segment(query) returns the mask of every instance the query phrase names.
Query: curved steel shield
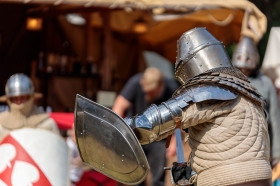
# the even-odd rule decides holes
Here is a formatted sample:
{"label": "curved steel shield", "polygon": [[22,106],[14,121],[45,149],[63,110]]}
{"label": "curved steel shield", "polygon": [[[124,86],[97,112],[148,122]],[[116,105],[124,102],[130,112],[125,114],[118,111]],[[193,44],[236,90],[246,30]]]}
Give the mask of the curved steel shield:
{"label": "curved steel shield", "polygon": [[76,96],[75,111],[75,135],[81,158],[87,164],[88,164],[96,170],[104,174],[109,177],[125,184],[133,185],[142,182],[148,173],[149,167],[148,163],[140,144],[132,130],[124,121],[121,117],[109,109],[101,105],[79,95]]}

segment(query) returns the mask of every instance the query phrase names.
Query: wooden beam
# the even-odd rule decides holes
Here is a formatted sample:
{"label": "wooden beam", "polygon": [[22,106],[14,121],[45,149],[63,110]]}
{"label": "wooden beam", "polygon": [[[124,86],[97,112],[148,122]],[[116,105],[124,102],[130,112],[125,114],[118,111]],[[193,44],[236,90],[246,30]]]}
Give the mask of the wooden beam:
{"label": "wooden beam", "polygon": [[113,56],[112,43],[113,45],[112,36],[112,31],[110,25],[110,13],[109,11],[101,14],[103,19],[104,37],[103,48],[103,52],[104,60],[102,64],[101,65],[102,81],[102,85],[101,85],[103,90],[109,90],[111,86],[112,82],[112,74],[111,67]]}

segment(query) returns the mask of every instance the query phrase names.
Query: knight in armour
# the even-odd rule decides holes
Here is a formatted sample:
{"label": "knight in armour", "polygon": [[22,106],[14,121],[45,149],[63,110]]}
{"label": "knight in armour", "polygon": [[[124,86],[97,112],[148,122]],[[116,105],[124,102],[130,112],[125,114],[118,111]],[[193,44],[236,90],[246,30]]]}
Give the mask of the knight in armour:
{"label": "knight in armour", "polygon": [[5,88],[5,95],[0,97],[0,101],[8,103],[9,110],[1,113],[0,116],[0,141],[8,134],[12,131],[23,128],[39,128],[48,130],[53,132],[59,135],[59,131],[55,122],[52,118],[50,118],[48,114],[40,110],[35,104],[35,100],[41,98],[42,94],[34,91],[34,87],[32,82],[30,78],[24,74],[18,73],[13,75],[7,80]]}
{"label": "knight in armour", "polygon": [[[141,114],[124,120],[131,128],[141,144],[147,144],[157,140],[161,140],[173,134],[177,128],[184,130],[187,129],[189,134],[188,141],[191,151],[188,161],[192,169],[197,173],[191,176],[190,183],[196,182],[198,186],[226,185],[243,186],[271,186],[270,145],[266,115],[263,108],[263,101],[261,96],[256,89],[250,83],[246,76],[239,70],[232,65],[222,43],[213,36],[204,28],[195,28],[184,33],[177,42],[177,56],[175,66],[175,77],[181,83],[181,87],[174,92],[173,96],[169,100],[158,105],[152,105]],[[85,114],[92,112],[93,115],[98,114],[93,111],[89,111],[83,113],[78,110],[75,123],[77,131],[76,136],[82,156],[87,155],[85,149],[85,143],[81,143],[81,140],[88,140],[85,135],[89,133],[82,130],[91,127],[84,128],[80,123],[84,117],[86,123],[88,119]],[[106,163],[99,166],[102,171],[106,169]],[[122,152],[121,157],[128,157]],[[108,140],[103,143],[108,145]],[[116,152],[121,150],[117,147]],[[90,160],[95,158],[86,157]],[[96,126],[94,130],[99,129]]]}
{"label": "knight in armour", "polygon": [[190,159],[192,168],[197,174],[197,185],[270,185],[271,173],[269,158],[269,140],[268,129],[262,104],[262,100],[260,95],[257,91],[249,82],[245,75],[237,69],[233,67],[226,53],[222,43],[216,39],[204,28],[195,28],[183,34],[177,44],[177,57],[175,67],[175,77],[182,85],[174,94],[170,100],[158,106],[154,105],[150,106],[142,115],[137,116],[132,119],[126,118],[127,123],[131,126],[140,142],[144,144],[165,138],[175,131],[177,119],[182,130],[188,128],[189,136],[189,144],[192,149]]}

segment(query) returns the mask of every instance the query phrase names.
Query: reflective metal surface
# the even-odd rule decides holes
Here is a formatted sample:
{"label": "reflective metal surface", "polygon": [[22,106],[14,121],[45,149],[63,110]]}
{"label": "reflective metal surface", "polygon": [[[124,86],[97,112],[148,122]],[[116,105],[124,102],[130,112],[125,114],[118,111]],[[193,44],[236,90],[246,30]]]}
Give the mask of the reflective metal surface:
{"label": "reflective metal surface", "polygon": [[175,67],[175,77],[181,84],[185,84],[189,79],[206,71],[210,69],[222,67],[232,67],[231,63],[222,43],[213,36],[204,28],[195,28],[184,33],[180,38],[177,43],[177,55]]}
{"label": "reflective metal surface", "polygon": [[188,94],[191,95],[193,103],[194,102],[201,102],[207,100],[232,100],[236,98],[239,95],[225,88],[219,86],[203,85],[199,85],[195,86],[188,90]]}
{"label": "reflective metal surface", "polygon": [[232,61],[233,66],[234,66],[238,68],[243,68],[252,69],[252,70],[256,69],[259,64],[259,53],[255,44],[252,38],[246,36],[242,38],[236,47],[233,54]]}
{"label": "reflective metal surface", "polygon": [[178,129],[175,129],[176,145],[176,151],[177,159],[177,163],[185,163],[184,152],[182,143],[181,130],[177,128]]}
{"label": "reflective metal surface", "polygon": [[33,94],[34,92],[34,87],[32,82],[30,78],[24,74],[20,73],[19,74],[15,74],[10,77],[7,81],[5,88],[5,90],[6,96],[10,97],[13,96],[17,96],[29,94]]}
{"label": "reflective metal surface", "polygon": [[[132,127],[137,137],[141,144],[147,144],[151,143],[156,140],[157,140],[159,135],[160,135],[161,131],[162,119],[161,121],[160,111],[159,111],[157,106],[155,105],[151,105],[149,108],[144,111],[144,113],[135,117],[131,120],[129,121],[133,124],[130,124]],[[126,121],[128,120],[126,119],[125,119]]]}
{"label": "reflective metal surface", "polygon": [[137,184],[143,181],[148,173],[149,169],[149,166],[143,151],[138,141],[131,128],[126,124],[122,118],[109,109],[99,104],[85,98],[79,95],[76,96],[75,111],[75,135],[81,158],[84,162],[92,167],[96,170],[119,182],[131,185]]}

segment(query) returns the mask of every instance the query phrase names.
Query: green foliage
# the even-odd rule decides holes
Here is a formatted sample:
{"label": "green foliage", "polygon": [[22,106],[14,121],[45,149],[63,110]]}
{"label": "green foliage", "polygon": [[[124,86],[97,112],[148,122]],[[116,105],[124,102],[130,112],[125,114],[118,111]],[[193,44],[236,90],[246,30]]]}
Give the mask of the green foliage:
{"label": "green foliage", "polygon": [[227,53],[231,60],[232,58],[232,56],[235,48],[237,44],[236,43],[232,43],[232,44],[227,45],[225,49],[226,49]]}

